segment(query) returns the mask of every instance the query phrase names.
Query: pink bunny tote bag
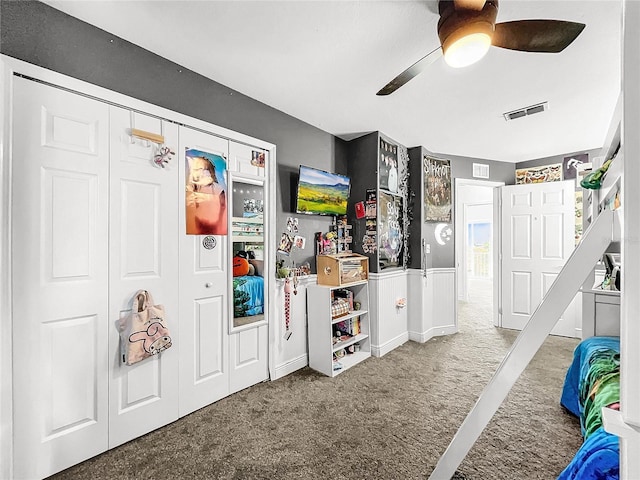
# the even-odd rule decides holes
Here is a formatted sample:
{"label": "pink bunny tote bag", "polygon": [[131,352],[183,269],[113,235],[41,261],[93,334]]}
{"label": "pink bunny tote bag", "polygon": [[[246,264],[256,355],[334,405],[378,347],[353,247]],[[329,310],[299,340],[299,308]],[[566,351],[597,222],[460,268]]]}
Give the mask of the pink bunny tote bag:
{"label": "pink bunny tote bag", "polygon": [[120,320],[120,340],[122,359],[126,365],[132,365],[140,361],[157,354],[169,348],[172,344],[170,334],[165,322],[165,314],[163,305],[154,305],[152,295],[147,290],[139,290],[134,297],[132,311]]}

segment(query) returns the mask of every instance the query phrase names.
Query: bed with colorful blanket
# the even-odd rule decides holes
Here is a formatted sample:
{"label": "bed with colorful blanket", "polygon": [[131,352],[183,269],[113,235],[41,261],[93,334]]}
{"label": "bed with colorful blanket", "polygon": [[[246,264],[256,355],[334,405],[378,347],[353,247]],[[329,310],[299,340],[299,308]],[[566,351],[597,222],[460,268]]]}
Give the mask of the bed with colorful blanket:
{"label": "bed with colorful blanket", "polygon": [[264,314],[264,278],[260,276],[252,276],[246,275],[233,278],[234,312],[234,317],[246,317]]}
{"label": "bed with colorful blanket", "polygon": [[619,444],[618,437],[605,431],[603,427],[601,411],[602,407],[619,409],[620,395],[620,346],[619,337],[592,337],[582,341],[575,349],[573,362],[567,372],[561,398],[561,404],[571,413],[579,418],[584,442],[571,462],[559,476],[558,480],[619,480]]}

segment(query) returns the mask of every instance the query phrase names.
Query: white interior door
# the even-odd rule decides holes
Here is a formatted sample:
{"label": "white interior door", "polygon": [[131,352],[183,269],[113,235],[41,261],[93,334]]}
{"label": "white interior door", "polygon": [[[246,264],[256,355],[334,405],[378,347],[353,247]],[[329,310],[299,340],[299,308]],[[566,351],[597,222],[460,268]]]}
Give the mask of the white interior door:
{"label": "white interior door", "polygon": [[108,282],[109,108],[106,104],[14,76],[12,159],[12,300],[13,318],[14,478],[43,478],[106,450],[108,445],[108,330],[112,321],[108,316]]}
{"label": "white interior door", "polygon": [[[228,293],[230,278],[227,235],[186,235],[187,220],[185,196],[181,194],[179,203],[180,259],[179,275],[180,293],[180,416],[190,413],[230,394],[229,379]],[[179,185],[185,191],[186,163],[186,150],[196,150],[228,158],[228,140],[184,127],[179,128],[179,145],[176,157],[180,174]],[[224,175],[225,181],[229,176],[218,171],[215,175]],[[225,215],[225,225],[229,224]]]}
{"label": "white interior door", "polygon": [[[570,181],[523,185],[502,186],[501,206],[502,210],[502,236],[501,241],[502,263],[502,284],[501,307],[503,327],[521,330],[542,300],[574,248],[575,183]],[[575,336],[576,320],[574,310],[570,305],[551,333],[556,335]]]}
{"label": "white interior door", "polygon": [[[179,361],[178,262],[178,187],[179,167],[176,155],[163,169],[153,163],[156,145],[130,136],[128,130],[133,128],[164,135],[166,145],[176,148],[178,139],[178,125],[116,107],[110,107],[111,164],[110,169],[110,311],[109,319],[110,409],[109,447],[114,447],[178,419]],[[167,325],[172,337],[172,347],[160,354],[131,366],[125,365],[119,357],[119,335],[115,321],[130,310],[133,295],[140,289],[148,290],[156,303],[164,305]]]}

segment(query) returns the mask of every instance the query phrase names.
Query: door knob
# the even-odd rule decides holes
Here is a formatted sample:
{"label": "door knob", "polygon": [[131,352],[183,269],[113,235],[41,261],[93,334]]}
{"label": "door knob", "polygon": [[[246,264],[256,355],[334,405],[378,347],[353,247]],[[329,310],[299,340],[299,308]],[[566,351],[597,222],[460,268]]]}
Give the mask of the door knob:
{"label": "door knob", "polygon": [[206,282],[208,283],[205,283],[205,287],[208,288],[210,288],[214,285],[210,282]]}

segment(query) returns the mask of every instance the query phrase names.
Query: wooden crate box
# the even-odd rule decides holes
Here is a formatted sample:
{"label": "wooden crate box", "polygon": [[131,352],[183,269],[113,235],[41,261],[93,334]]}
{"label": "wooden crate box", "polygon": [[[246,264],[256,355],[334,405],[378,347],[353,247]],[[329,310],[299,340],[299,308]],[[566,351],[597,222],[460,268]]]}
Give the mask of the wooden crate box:
{"label": "wooden crate box", "polygon": [[359,282],[368,280],[369,267],[368,264],[368,257],[353,253],[338,253],[340,254],[320,255],[316,257],[317,269],[317,282],[321,285],[338,286],[347,285],[355,282]]}

